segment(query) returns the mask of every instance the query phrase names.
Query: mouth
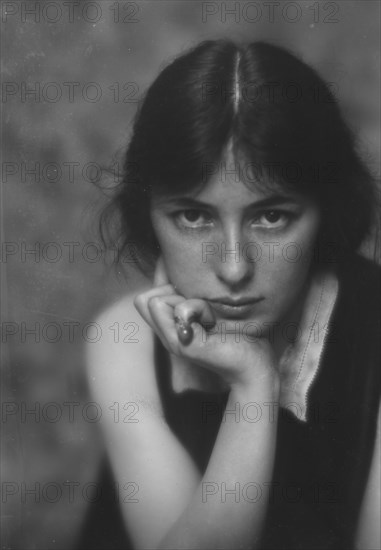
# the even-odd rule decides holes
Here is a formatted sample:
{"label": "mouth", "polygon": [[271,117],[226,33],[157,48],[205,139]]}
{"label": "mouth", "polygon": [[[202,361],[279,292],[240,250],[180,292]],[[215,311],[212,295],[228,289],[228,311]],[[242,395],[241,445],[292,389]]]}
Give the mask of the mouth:
{"label": "mouth", "polygon": [[219,314],[227,318],[241,318],[245,317],[249,315],[255,310],[256,306],[264,298],[241,298],[235,300],[229,297],[220,297],[222,298],[211,299],[207,299],[213,309]]}

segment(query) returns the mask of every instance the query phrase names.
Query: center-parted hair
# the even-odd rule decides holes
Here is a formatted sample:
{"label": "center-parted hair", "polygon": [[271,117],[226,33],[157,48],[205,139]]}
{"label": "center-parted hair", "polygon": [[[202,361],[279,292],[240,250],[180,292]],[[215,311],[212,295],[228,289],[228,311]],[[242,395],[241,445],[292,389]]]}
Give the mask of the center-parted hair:
{"label": "center-parted hair", "polygon": [[106,239],[107,227],[116,227],[116,233],[111,232],[113,243],[117,242],[121,253],[132,244],[139,252],[136,259],[142,269],[148,271],[154,266],[159,250],[150,219],[150,201],[152,194],[174,194],[199,188],[206,184],[211,176],[223,170],[224,154],[227,144],[231,142],[241,180],[251,186],[282,186],[317,199],[323,212],[319,243],[333,243],[340,253],[350,254],[356,251],[371,227],[374,198],[374,183],[369,171],[356,151],[355,139],[342,117],[336,98],[316,71],[285,49],[263,42],[238,45],[229,40],[207,40],[181,55],[163,69],[146,92],[134,119],[132,135],[125,156],[122,175],[111,202],[102,213],[100,222],[102,235]]}

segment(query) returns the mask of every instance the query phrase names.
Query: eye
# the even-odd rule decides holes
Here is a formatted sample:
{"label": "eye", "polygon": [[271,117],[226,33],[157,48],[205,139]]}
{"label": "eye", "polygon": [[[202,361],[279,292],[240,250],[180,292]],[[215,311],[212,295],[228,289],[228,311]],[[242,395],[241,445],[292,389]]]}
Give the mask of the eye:
{"label": "eye", "polygon": [[176,218],[179,223],[183,226],[189,228],[198,228],[206,226],[211,224],[211,218],[204,212],[200,210],[196,209],[187,209],[176,213]]}
{"label": "eye", "polygon": [[263,214],[263,217],[266,221],[267,222],[271,224],[277,223],[281,218],[283,213],[277,210],[270,210]]}
{"label": "eye", "polygon": [[269,228],[276,228],[286,226],[292,217],[292,213],[285,211],[273,209],[271,210],[267,210],[260,213],[254,221],[254,225],[260,225]]}

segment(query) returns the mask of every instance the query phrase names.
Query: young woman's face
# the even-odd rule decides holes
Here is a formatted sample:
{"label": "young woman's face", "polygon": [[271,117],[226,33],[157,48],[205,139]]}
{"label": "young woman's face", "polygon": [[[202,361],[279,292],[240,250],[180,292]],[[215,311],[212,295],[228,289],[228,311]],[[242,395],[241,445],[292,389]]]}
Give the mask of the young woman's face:
{"label": "young woman's face", "polygon": [[200,192],[152,199],[151,217],[169,279],[179,293],[186,298],[200,298],[208,301],[215,313],[217,321],[230,328],[238,326],[248,334],[252,332],[258,335],[258,325],[261,329],[284,322],[298,309],[305,289],[311,263],[313,250],[319,227],[320,215],[319,209],[314,202],[298,195],[279,189],[275,191],[248,188],[242,181],[235,181],[234,176],[217,173]]}

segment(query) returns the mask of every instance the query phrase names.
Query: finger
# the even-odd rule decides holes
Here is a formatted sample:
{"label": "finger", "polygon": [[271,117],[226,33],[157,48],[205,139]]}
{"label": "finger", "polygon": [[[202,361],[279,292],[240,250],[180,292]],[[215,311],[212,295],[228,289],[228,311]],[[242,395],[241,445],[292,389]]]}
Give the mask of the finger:
{"label": "finger", "polygon": [[175,291],[172,285],[169,284],[164,286],[156,288],[153,288],[147,291],[136,296],[134,300],[134,305],[138,312],[145,318],[149,315],[148,302],[152,297],[156,296],[175,295]]}
{"label": "finger", "polygon": [[[204,300],[198,299],[190,299],[176,305],[174,313],[178,338],[180,342],[183,346],[189,346],[194,338],[196,329],[197,337],[202,324],[202,331],[204,328],[211,329],[215,324],[215,317],[209,305]],[[198,323],[199,325],[193,325],[190,323]]]}
{"label": "finger", "polygon": [[167,273],[165,267],[164,262],[162,257],[160,256],[157,262],[155,270],[153,282],[153,286],[157,287],[158,286],[169,284],[169,281]]}
{"label": "finger", "polygon": [[185,325],[189,325],[193,322],[196,322],[204,326],[214,326],[216,321],[215,316],[210,306],[205,300],[199,299],[189,299],[175,305],[174,313],[175,317],[179,318]]}
{"label": "finger", "polygon": [[178,353],[178,340],[174,317],[174,307],[186,299],[178,295],[173,296],[153,297],[149,300],[147,305],[150,317],[150,321],[151,325],[154,329],[167,349],[173,353]]}

